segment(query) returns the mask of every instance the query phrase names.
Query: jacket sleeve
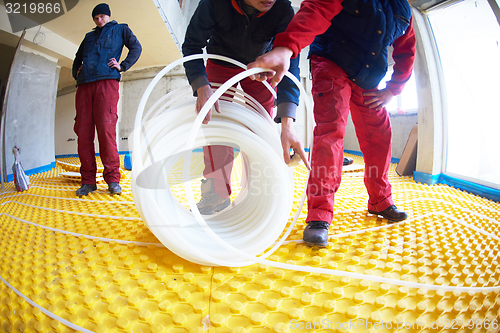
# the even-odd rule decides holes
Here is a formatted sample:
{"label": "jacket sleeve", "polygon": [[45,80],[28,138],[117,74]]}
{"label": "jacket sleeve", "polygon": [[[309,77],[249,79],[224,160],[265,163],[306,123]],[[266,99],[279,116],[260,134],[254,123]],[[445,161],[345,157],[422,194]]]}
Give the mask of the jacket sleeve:
{"label": "jacket sleeve", "polygon": [[83,47],[85,40],[85,38],[84,38],[79,47],[75,56],[75,57],[72,68],[72,75],[75,80],[77,79],[77,73],[79,68],[83,63]]}
{"label": "jacket sleeve", "polygon": [[[277,87],[277,114],[274,120],[275,122],[280,123],[281,121],[281,117],[290,117],[295,119],[296,111],[298,105],[300,96],[300,90],[296,84],[291,79],[284,77]],[[290,6],[288,15],[284,15],[277,27],[276,34],[284,32],[287,28],[294,15],[292,7]],[[289,71],[300,81],[300,71],[299,66],[300,60],[298,56],[292,59],[291,59]]]}
{"label": "jacket sleeve", "polygon": [[392,56],[394,60],[392,79],[387,83],[387,87],[395,96],[401,93],[406,83],[411,76],[413,69],[416,51],[416,38],[411,18],[410,24],[405,33],[394,41],[393,46],[394,50]]}
{"label": "jacket sleeve", "polygon": [[[212,0],[201,0],[191,19],[186,32],[185,39],[182,46],[182,52],[184,57],[196,54],[202,54],[204,49],[208,44],[208,42],[211,37],[216,24],[215,17],[214,5]],[[204,85],[209,84],[203,59],[189,61],[184,63],[186,75],[195,95],[198,88]]]}
{"label": "jacket sleeve", "polygon": [[342,0],[304,0],[301,4],[300,8],[288,26],[287,30],[276,37],[274,47],[281,46],[289,48],[293,51],[293,57],[297,56],[303,48],[311,44],[316,36],[325,32],[331,26],[331,21],[342,9]]}
{"label": "jacket sleeve", "polygon": [[[282,81],[278,84],[277,89],[277,113],[274,122],[281,123],[281,117],[292,117],[295,121],[296,114],[296,110],[299,103],[300,94],[300,90],[298,86],[290,79],[288,77],[284,77]],[[300,81],[300,70],[299,68],[300,56],[291,59],[290,63],[290,67],[289,71]]]}
{"label": "jacket sleeve", "polygon": [[137,38],[128,26],[128,25],[124,24],[123,32],[123,36],[124,44],[128,49],[128,53],[126,58],[121,62],[120,66],[122,72],[124,72],[132,67],[136,63],[140,56],[142,52],[142,47]]}

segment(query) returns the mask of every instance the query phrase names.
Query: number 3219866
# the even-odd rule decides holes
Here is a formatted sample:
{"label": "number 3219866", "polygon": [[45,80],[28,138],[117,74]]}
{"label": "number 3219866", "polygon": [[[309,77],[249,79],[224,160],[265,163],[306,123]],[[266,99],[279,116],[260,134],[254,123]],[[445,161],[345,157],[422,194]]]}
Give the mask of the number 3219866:
{"label": "number 3219866", "polygon": [[462,329],[466,328],[473,329],[482,329],[480,328],[489,329],[495,329],[495,330],[499,328],[499,324],[497,319],[491,320],[486,319],[484,320],[477,319],[477,320],[472,319],[468,320],[458,320],[454,319],[452,320],[446,319],[443,323],[445,329]]}
{"label": "number 3219866", "polygon": [[7,14],[49,14],[56,13],[56,14],[61,12],[61,3],[44,3],[40,2],[38,3],[34,2],[30,3],[16,3],[6,2],[5,5]]}

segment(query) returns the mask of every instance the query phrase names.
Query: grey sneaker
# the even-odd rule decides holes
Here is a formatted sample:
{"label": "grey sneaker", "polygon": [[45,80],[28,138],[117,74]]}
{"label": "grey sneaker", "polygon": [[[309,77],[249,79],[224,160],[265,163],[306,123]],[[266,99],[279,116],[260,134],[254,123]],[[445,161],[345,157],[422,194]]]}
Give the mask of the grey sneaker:
{"label": "grey sneaker", "polygon": [[213,179],[209,178],[201,180],[201,192],[202,196],[201,200],[197,203],[197,207],[202,215],[212,215],[228,207],[231,203],[230,198],[224,199],[215,192],[213,188]]}
{"label": "grey sneaker", "polygon": [[85,196],[89,194],[91,192],[93,192],[98,189],[97,188],[96,184],[82,184],[82,186],[77,190],[76,191],[76,195],[79,196]]}
{"label": "grey sneaker", "polygon": [[118,182],[110,182],[112,183],[108,184],[108,189],[111,195],[115,195],[116,194],[120,195],[122,193],[122,189]]}

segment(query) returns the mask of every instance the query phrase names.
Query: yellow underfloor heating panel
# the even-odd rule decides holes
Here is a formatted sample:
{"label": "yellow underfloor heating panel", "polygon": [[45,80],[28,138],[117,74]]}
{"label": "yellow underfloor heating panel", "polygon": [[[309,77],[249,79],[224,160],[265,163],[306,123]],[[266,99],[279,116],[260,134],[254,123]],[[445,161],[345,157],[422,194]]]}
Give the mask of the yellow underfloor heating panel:
{"label": "yellow underfloor heating panel", "polygon": [[[64,158],[50,171],[30,176],[31,188],[19,194],[10,182],[0,195],[0,273],[0,327],[2,332],[155,332],[265,333],[278,332],[499,332],[500,321],[500,285],[499,248],[500,220],[500,204],[445,185],[428,186],[416,183],[410,178],[397,176],[392,165],[390,176],[395,203],[410,215],[407,221],[392,224],[367,212],[367,194],[364,186],[362,169],[343,173],[341,186],[336,195],[335,214],[327,249],[305,247],[301,239],[307,212],[306,205],[288,239],[269,259],[274,262],[360,274],[366,278],[355,278],[330,274],[279,269],[272,266],[259,264],[238,268],[200,266],[179,258],[161,244],[140,219],[132,198],[129,171],[122,170],[122,196],[109,196],[105,182],[98,182],[98,190],[84,198],[75,197],[75,191],[80,185],[78,180],[59,176],[65,172],[75,172],[78,159]],[[295,168],[295,211],[301,198],[307,174],[303,165]],[[378,277],[393,281],[418,283],[418,287],[375,281]],[[201,153],[198,164],[192,164],[202,175]],[[188,203],[179,189],[178,202]],[[241,170],[241,162],[237,158],[234,172]],[[362,157],[352,156],[357,164],[363,165]],[[433,290],[421,285],[448,287]],[[237,196],[239,186],[236,182],[233,187]]]}

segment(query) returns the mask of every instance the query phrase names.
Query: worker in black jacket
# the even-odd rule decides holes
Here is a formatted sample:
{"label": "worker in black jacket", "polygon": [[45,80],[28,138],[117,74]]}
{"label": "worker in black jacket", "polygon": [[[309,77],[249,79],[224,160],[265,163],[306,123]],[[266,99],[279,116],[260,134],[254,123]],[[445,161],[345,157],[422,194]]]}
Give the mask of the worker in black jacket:
{"label": "worker in black jacket", "polygon": [[[259,56],[271,50],[275,36],[279,33],[285,31],[294,14],[290,0],[201,0],[189,24],[182,50],[184,56],[203,53],[203,48],[207,47],[207,53],[225,56],[247,64],[253,61]],[[223,209],[230,205],[231,184],[230,179],[234,154],[232,147],[212,145],[203,148],[205,165],[204,174],[205,178],[201,184],[202,198],[197,206],[202,214],[210,215]],[[210,83],[223,83],[244,69],[222,61],[209,59],[205,68],[204,61],[200,59],[187,62],[184,65],[187,77],[197,99],[196,112],[200,111],[213,92]],[[305,153],[301,142],[292,127],[300,94],[298,87],[286,77],[277,87],[277,113],[274,119],[277,123],[281,123],[281,137],[285,163],[290,161],[290,148],[292,148],[306,161]],[[240,82],[242,89],[260,103],[272,118],[273,115],[274,99],[272,95],[262,83],[246,78]],[[292,60],[290,70],[299,80],[299,57]],[[211,118],[211,112],[209,112],[202,123],[207,124]],[[220,112],[218,101],[215,105],[216,112]]]}

